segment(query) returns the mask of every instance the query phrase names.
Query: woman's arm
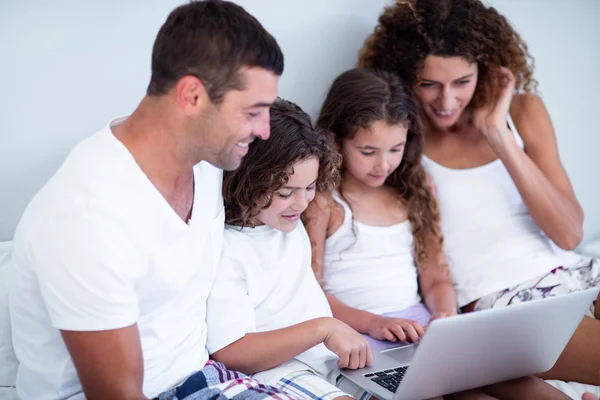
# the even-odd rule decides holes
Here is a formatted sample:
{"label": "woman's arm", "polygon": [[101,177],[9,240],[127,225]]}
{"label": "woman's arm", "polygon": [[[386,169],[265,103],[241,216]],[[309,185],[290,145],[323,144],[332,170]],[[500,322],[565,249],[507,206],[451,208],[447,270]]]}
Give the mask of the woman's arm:
{"label": "woman's arm", "polygon": [[560,247],[567,250],[572,250],[580,243],[583,235],[583,224],[584,216],[583,211],[575,195],[570,181],[560,161],[555,133],[547,110],[541,99],[534,95],[522,95],[514,97],[511,107],[511,114],[518,130],[525,144],[526,154],[519,148],[515,151],[516,157],[506,156],[505,164],[534,220],[541,229]]}
{"label": "woman's arm", "polygon": [[349,368],[354,369],[361,368],[373,362],[373,356],[366,340],[346,324],[333,318],[323,317],[304,322],[288,327],[271,331],[256,333],[247,333],[244,337],[213,353],[212,358],[225,364],[228,368],[250,374],[273,368],[293,358],[318,344],[322,343],[339,357],[338,364],[339,368]]}
{"label": "woman's arm", "polygon": [[[583,211],[576,198],[568,177],[560,161],[555,134],[549,115],[541,99],[535,95],[527,94],[512,97],[514,78],[507,69],[502,69],[508,81],[495,105],[475,112],[474,124],[484,135],[492,148],[502,161],[507,169],[534,220],[543,231],[562,249],[572,250],[579,244],[583,235]],[[506,125],[506,119],[509,109],[518,130],[525,144],[526,152],[519,148],[512,133]]]}

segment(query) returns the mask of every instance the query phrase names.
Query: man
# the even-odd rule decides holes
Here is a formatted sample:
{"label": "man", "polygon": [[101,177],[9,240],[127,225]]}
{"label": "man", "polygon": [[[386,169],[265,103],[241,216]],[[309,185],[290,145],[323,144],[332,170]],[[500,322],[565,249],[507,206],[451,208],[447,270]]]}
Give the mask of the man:
{"label": "man", "polygon": [[[221,191],[222,169],[236,169],[253,140],[269,138],[269,106],[276,98],[278,79],[283,70],[283,56],[274,38],[247,12],[231,2],[210,0],[180,6],[171,13],[157,35],[152,54],[152,76],[146,95],[130,117],[113,120],[101,131],[83,141],[69,155],[62,166],[28,206],[17,229],[14,244],[15,279],[9,298],[15,350],[20,361],[17,382],[18,396],[23,399],[149,399],[178,386],[207,363],[205,307],[219,257],[224,218]],[[189,379],[183,386],[189,392]]]}

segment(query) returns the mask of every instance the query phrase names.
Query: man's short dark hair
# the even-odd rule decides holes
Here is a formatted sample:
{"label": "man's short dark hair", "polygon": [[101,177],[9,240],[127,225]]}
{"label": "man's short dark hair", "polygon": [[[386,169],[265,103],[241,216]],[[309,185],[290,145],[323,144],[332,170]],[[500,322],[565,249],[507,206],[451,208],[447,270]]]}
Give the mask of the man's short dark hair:
{"label": "man's short dark hair", "polygon": [[227,91],[234,89],[241,90],[244,84],[239,73],[241,67],[261,67],[278,75],[282,74],[284,66],[283,54],[276,41],[255,18],[238,5],[228,1],[216,0],[205,1],[194,1],[173,10],[159,31],[153,47],[151,80],[147,90],[147,95],[156,96],[165,94],[184,76],[191,75],[200,79],[205,87],[212,102],[219,104]]}

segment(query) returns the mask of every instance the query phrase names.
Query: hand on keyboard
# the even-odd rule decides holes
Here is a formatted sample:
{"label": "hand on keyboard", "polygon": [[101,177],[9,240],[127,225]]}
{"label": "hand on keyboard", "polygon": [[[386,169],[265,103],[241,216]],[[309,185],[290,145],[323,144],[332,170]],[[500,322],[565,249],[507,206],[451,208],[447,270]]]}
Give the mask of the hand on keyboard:
{"label": "hand on keyboard", "polygon": [[421,337],[425,334],[423,327],[415,321],[398,318],[393,318],[376,315],[373,315],[373,318],[369,325],[368,334],[372,337],[379,340],[400,341],[406,341],[414,343],[418,342],[420,337]]}
{"label": "hand on keyboard", "polygon": [[327,318],[325,326],[326,334],[323,344],[330,350],[336,354],[339,358],[337,365],[341,368],[358,369],[373,362],[373,355],[370,347],[365,337],[357,332],[349,326],[343,322],[334,318]]}

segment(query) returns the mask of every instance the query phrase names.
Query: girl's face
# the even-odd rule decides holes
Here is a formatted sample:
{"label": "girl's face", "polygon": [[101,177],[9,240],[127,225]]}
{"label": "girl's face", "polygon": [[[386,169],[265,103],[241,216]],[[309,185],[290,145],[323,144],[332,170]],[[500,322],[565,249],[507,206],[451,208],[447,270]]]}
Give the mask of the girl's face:
{"label": "girl's face", "polygon": [[297,162],[292,166],[293,170],[286,185],[273,193],[271,205],[268,208],[261,210],[257,217],[260,222],[273,228],[285,232],[290,232],[296,228],[300,215],[314,198],[319,168],[319,161],[315,156],[308,159]]}
{"label": "girl's face", "polygon": [[401,163],[407,138],[407,128],[404,124],[390,125],[383,121],[376,121],[367,129],[359,129],[352,139],[344,141],[342,145],[344,160],[345,173],[350,175],[356,180],[370,187],[377,187],[382,186],[387,178]]}
{"label": "girl's face", "polygon": [[460,56],[442,57],[430,55],[426,57],[423,68],[419,73],[414,88],[417,97],[422,105],[429,120],[436,127],[443,130],[448,129],[455,125],[473,97],[477,85],[478,69],[477,63],[472,63]]}

